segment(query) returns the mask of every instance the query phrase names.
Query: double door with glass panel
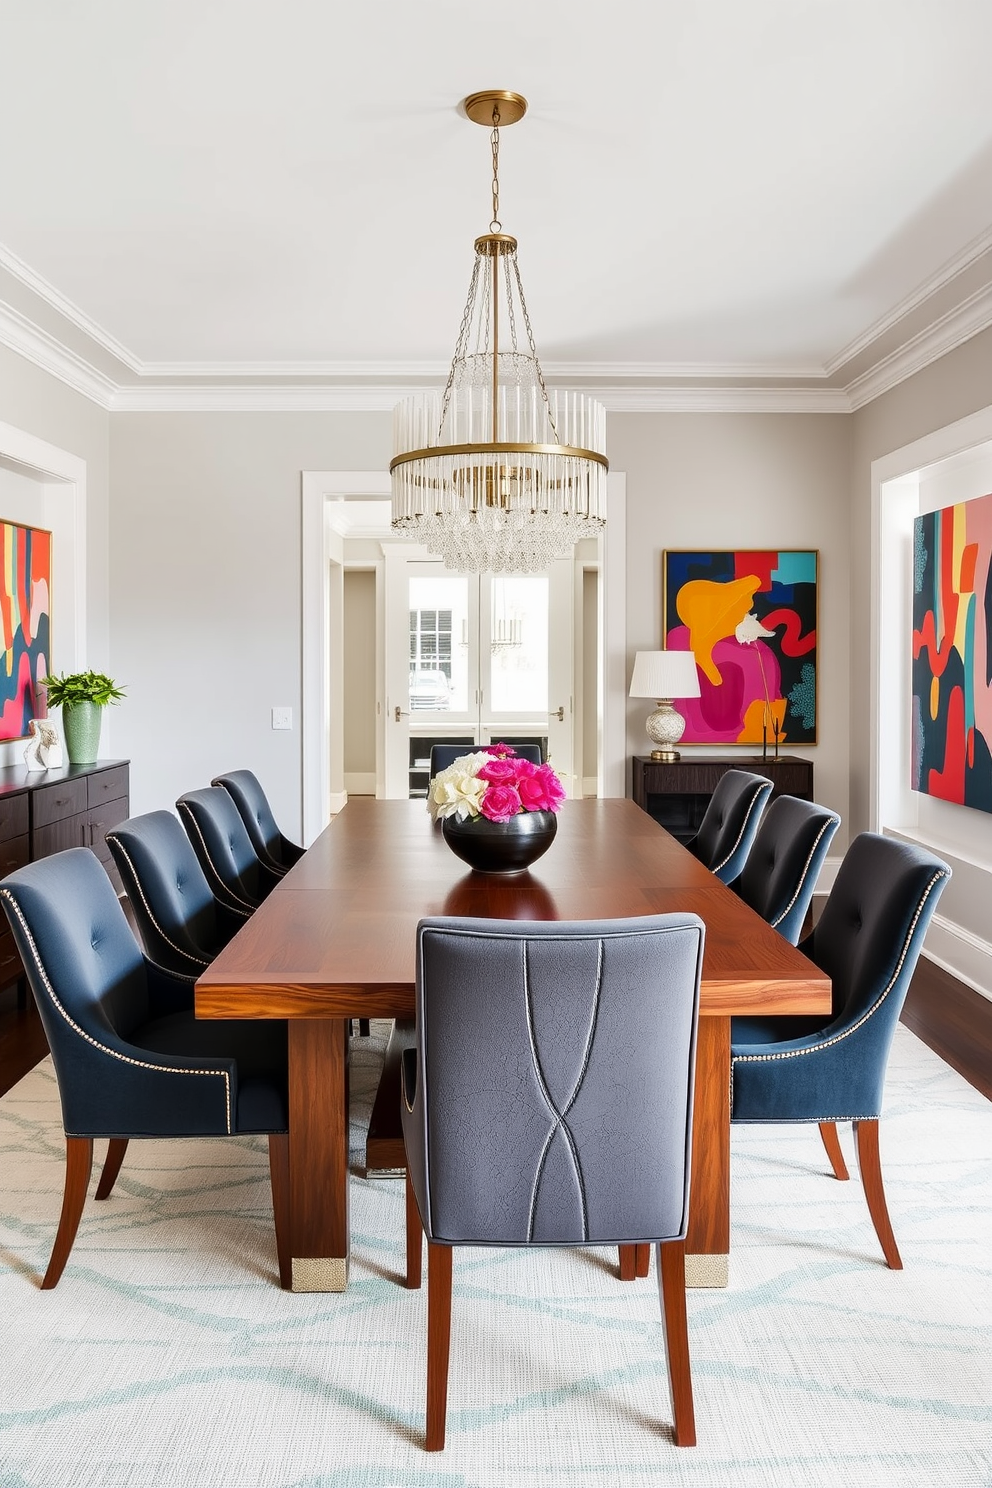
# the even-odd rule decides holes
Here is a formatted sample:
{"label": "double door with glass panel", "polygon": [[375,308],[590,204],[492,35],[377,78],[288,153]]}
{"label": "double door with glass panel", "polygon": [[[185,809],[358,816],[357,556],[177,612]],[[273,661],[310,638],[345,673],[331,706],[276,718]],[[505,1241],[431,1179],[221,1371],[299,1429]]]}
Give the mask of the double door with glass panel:
{"label": "double door with glass panel", "polygon": [[564,560],[542,575],[457,575],[433,560],[394,555],[387,583],[387,656],[386,783],[389,797],[424,794],[431,743],[449,741],[470,748],[497,741],[541,743],[569,789],[571,784],[572,694],[572,561]]}

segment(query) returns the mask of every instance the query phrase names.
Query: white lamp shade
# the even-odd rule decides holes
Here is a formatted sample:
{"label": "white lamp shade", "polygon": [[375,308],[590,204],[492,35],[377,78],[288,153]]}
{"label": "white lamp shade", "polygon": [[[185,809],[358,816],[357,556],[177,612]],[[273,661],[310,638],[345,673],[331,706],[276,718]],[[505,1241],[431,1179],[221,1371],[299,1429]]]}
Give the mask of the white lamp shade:
{"label": "white lamp shade", "polygon": [[667,699],[692,698],[701,696],[694,654],[689,651],[665,650],[649,652],[641,651],[636,653],[629,693],[631,697],[651,698],[656,700]]}

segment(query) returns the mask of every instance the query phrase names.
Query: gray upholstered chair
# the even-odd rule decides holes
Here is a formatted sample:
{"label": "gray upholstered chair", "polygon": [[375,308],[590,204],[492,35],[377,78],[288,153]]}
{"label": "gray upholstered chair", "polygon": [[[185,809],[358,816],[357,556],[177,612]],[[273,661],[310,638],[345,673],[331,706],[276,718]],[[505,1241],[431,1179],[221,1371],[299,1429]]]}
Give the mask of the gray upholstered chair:
{"label": "gray upholstered chair", "polygon": [[729,884],[741,874],[757,830],[763,809],[773,789],[773,781],[754,773],[733,769],[726,772],[719,781],[711,797],[696,835],[687,845],[688,849],[724,883]]}
{"label": "gray upholstered chair", "polygon": [[686,1319],[684,1249],[687,1219],[695,1040],[704,926],[694,915],[673,914],[602,922],[528,922],[445,917],[421,921],[417,937],[416,1047],[404,1050],[402,1118],[407,1160],[407,1285],[420,1286],[422,1233],[429,1239],[427,1450],[441,1450],[445,1441],[453,1246],[656,1245],[677,1445],[693,1445],[695,1434]]}
{"label": "gray upholstered chair", "polygon": [[246,828],[232,796],[224,788],[214,786],[186,793],[177,800],[176,809],[213,893],[221,902],[237,911],[254,911],[283,876],[264,865],[257,856]]}
{"label": "gray upholstered chair", "polygon": [[48,1038],[60,1093],[66,1145],[66,1178],[60,1222],[42,1288],[54,1288],[69,1257],[83,1211],[92,1166],[94,1138],[110,1139],[96,1198],[109,1198],[130,1139],[268,1134],[280,1279],[289,1286],[287,1037],[285,1022],[197,1021],[192,1010],[191,979],[169,975],[142,954],[104,868],[89,849],[75,848],[42,859],[8,875],[0,885],[0,897]]}
{"label": "gray upholstered chair", "polygon": [[264,791],[256,776],[249,770],[236,770],[215,777],[211,782],[212,786],[225,789],[231,796],[241,816],[256,854],[261,862],[274,872],[283,875],[303,856],[304,848],[288,839],[279,829]]}
{"label": "gray upholstered chair", "polygon": [[760,819],[758,829],[741,874],[731,885],[735,892],[793,945],[798,943],[822,865],[840,821],[838,814],[814,803],[785,795],[770,802]]}
{"label": "gray upholstered chair", "polygon": [[835,1176],[843,1181],[849,1177],[837,1136],[837,1122],[853,1122],[861,1176],[869,1211],[888,1265],[899,1270],[902,1264],[888,1215],[880,1163],[878,1133],[886,1066],[892,1039],[931,917],[952,870],[928,851],[889,837],[864,832],[850,845],[817,925],[800,947],[832,980],[833,1013],[820,1018],[746,1017],[732,1018],[732,1123],[817,1123]]}
{"label": "gray upholstered chair", "polygon": [[157,811],[129,819],[107,831],[106,840],[121,877],[147,955],[159,965],[180,975],[198,976],[250,916],[251,910],[229,907],[214,896],[189,839],[176,816],[168,811]]}

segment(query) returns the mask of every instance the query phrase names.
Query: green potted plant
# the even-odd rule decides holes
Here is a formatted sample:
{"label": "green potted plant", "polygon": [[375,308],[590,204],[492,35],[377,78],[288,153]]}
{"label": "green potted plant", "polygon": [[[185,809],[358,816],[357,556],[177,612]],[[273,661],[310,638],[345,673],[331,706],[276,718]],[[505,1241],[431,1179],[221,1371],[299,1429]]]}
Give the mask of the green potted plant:
{"label": "green potted plant", "polygon": [[52,675],[44,678],[41,684],[46,690],[49,706],[61,707],[65,743],[69,762],[75,764],[89,764],[97,761],[103,707],[116,702],[126,694],[111,678],[103,674],[89,671],[61,676]]}

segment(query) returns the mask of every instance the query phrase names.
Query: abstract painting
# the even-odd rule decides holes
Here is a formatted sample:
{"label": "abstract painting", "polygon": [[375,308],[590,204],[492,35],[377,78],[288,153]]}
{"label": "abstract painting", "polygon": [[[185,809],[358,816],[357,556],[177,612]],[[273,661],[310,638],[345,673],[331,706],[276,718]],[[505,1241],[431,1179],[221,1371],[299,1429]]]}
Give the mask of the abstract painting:
{"label": "abstract painting", "polygon": [[24,738],[29,734],[28,721],[42,714],[38,696],[40,679],[48,675],[50,668],[51,582],[52,537],[50,531],[0,520],[0,616],[2,620],[3,657],[0,667],[0,741]]}
{"label": "abstract painting", "polygon": [[803,745],[816,743],[817,615],[817,550],[734,550],[726,551],[665,551],[664,559],[663,629],[665,647],[694,652],[702,696],[677,702],[686,722],[683,743],[759,745]]}
{"label": "abstract painting", "polygon": [[991,494],[917,517],[914,524],[914,572],[912,666],[912,789],[944,800],[992,812],[992,514]]}

